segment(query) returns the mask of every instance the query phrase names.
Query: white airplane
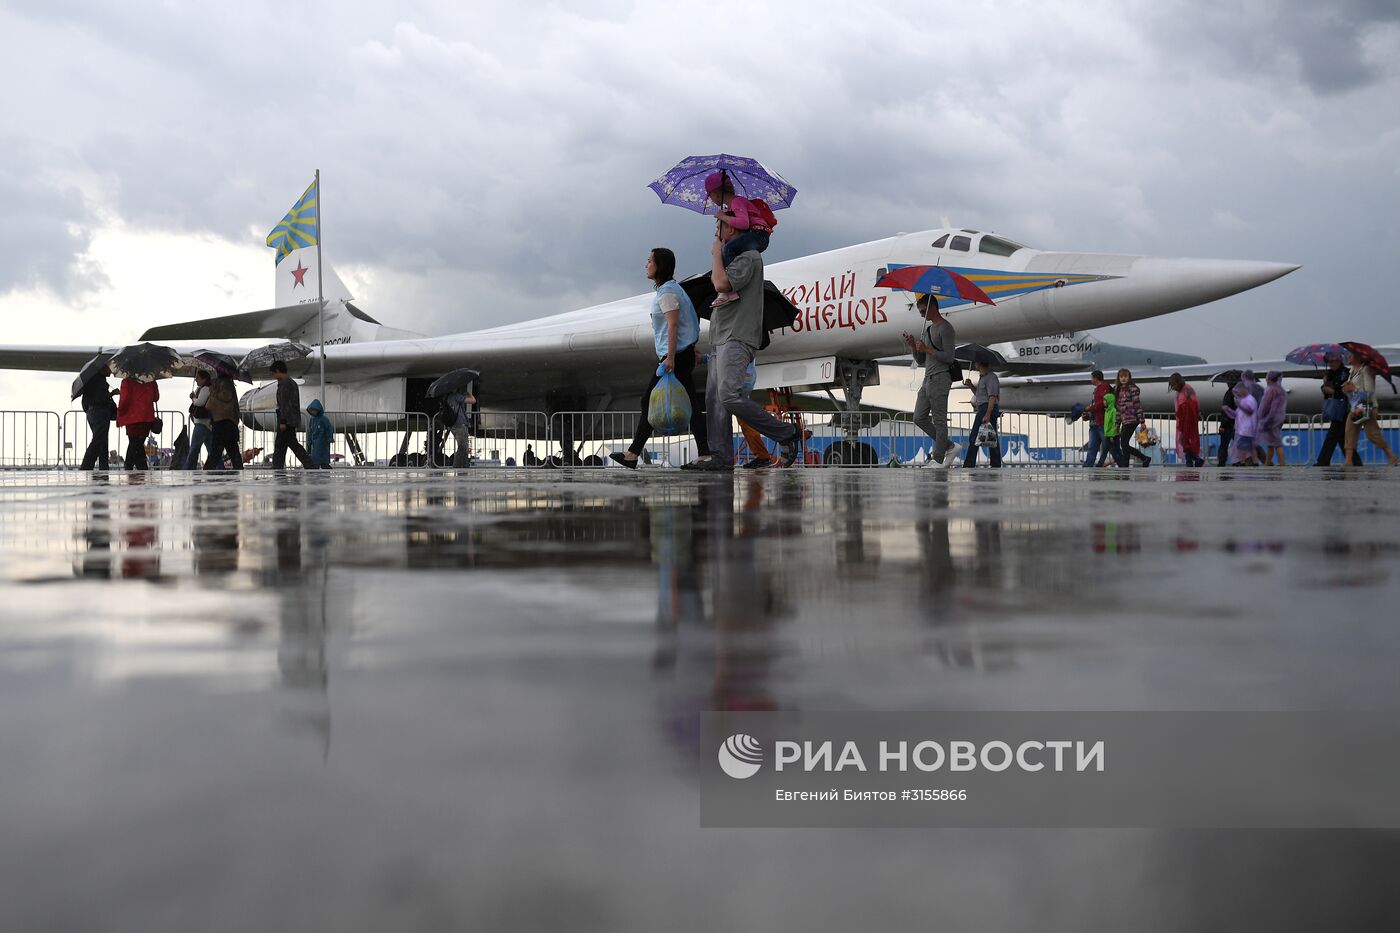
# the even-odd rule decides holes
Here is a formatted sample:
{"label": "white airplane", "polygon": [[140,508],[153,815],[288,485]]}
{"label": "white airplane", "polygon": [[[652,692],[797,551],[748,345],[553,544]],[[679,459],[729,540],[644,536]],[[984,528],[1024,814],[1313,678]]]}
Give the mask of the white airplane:
{"label": "white airplane", "polygon": [[[770,265],[765,274],[788,301],[770,295],[770,311],[786,311],[791,324],[775,331],[760,358],[758,386],[829,387],[843,390],[848,408],[858,407],[863,386],[878,382],[877,359],[906,352],[900,335],[919,330],[911,294],[875,287],[876,280],[892,265],[942,264],[972,279],[997,302],[994,307],[946,298],[939,300],[962,340],[989,344],[1104,326],[1173,312],[1223,298],[1269,282],[1299,267],[1275,262],[1158,258],[1111,254],[1041,251],[987,232],[945,229],[896,236]],[[430,337],[383,326],[363,312],[327,263],[324,267],[326,408],[332,411],[435,411],[424,390],[437,375],[467,365],[484,373],[477,395],[484,411],[634,411],[654,358],[647,294],[530,321],[446,336]],[[277,306],[267,310],[156,327],[142,335],[147,341],[193,341],[215,350],[219,340],[273,338],[320,344],[315,277],[318,246],[291,251],[276,264]],[[0,368],[74,372],[102,346],[0,346]],[[272,384],[251,392],[244,406],[255,412],[272,408]],[[315,384],[320,361],[315,355],[291,366],[292,374]],[[708,276],[695,277],[702,292]]]}

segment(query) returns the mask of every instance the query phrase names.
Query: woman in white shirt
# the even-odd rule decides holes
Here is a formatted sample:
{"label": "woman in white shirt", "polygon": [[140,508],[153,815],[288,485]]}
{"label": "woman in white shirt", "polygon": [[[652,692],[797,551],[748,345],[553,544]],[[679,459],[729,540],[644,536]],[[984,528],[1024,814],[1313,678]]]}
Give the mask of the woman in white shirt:
{"label": "woman in white shirt", "polygon": [[207,463],[213,463],[216,459],[213,439],[212,422],[208,406],[211,389],[211,376],[206,372],[200,371],[195,374],[195,390],[190,393],[191,403],[189,409],[193,426],[189,449],[183,468],[189,470],[198,469],[201,453],[207,446],[208,452]]}
{"label": "woman in white shirt", "polygon": [[1375,373],[1353,352],[1349,355],[1350,379],[1356,390],[1365,394],[1366,417],[1358,423],[1354,414],[1349,413],[1346,421],[1344,438],[1345,466],[1354,467],[1356,449],[1360,434],[1363,430],[1374,446],[1385,453],[1391,466],[1398,465],[1400,461],[1389,446],[1377,422],[1377,408],[1375,400]]}

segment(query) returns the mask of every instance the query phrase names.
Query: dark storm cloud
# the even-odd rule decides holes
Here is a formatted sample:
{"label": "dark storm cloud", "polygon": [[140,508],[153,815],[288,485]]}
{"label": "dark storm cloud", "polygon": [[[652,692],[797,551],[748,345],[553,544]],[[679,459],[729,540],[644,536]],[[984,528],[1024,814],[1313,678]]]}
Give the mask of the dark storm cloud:
{"label": "dark storm cloud", "polygon": [[1277,3],[1254,0],[1233,0],[1180,6],[1154,5],[1144,10],[1163,53],[1190,61],[1204,59],[1225,73],[1234,72],[1299,81],[1320,95],[1338,94],[1376,82],[1383,76],[1383,63],[1370,58],[1364,42],[1375,28],[1400,22],[1400,6],[1386,0],[1337,0],[1327,3]]}

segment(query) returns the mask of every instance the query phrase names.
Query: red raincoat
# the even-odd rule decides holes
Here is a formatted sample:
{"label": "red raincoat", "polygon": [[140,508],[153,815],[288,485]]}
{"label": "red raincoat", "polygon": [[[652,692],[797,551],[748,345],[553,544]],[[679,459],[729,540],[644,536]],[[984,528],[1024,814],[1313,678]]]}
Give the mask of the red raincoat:
{"label": "red raincoat", "polygon": [[141,382],[127,377],[121,381],[116,423],[119,427],[138,426],[152,423],[156,417],[156,403],[160,397],[157,382]]}
{"label": "red raincoat", "polygon": [[1197,395],[1190,385],[1186,384],[1176,395],[1175,406],[1177,445],[1178,453],[1200,458],[1200,443],[1199,430],[1200,410]]}

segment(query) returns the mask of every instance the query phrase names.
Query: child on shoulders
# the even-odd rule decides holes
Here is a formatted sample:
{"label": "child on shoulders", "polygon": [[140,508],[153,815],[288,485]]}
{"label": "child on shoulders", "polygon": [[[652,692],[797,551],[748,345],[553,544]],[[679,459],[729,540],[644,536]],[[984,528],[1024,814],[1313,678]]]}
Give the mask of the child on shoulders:
{"label": "child on shoulders", "polygon": [[[721,261],[727,266],[738,256],[750,250],[765,252],[777,221],[773,213],[761,199],[749,199],[737,195],[732,183],[723,171],[706,176],[705,185],[709,199],[721,208],[717,223],[731,227],[737,234],[724,244]],[[711,306],[717,309],[737,299],[738,293],[731,291],[718,294]]]}

